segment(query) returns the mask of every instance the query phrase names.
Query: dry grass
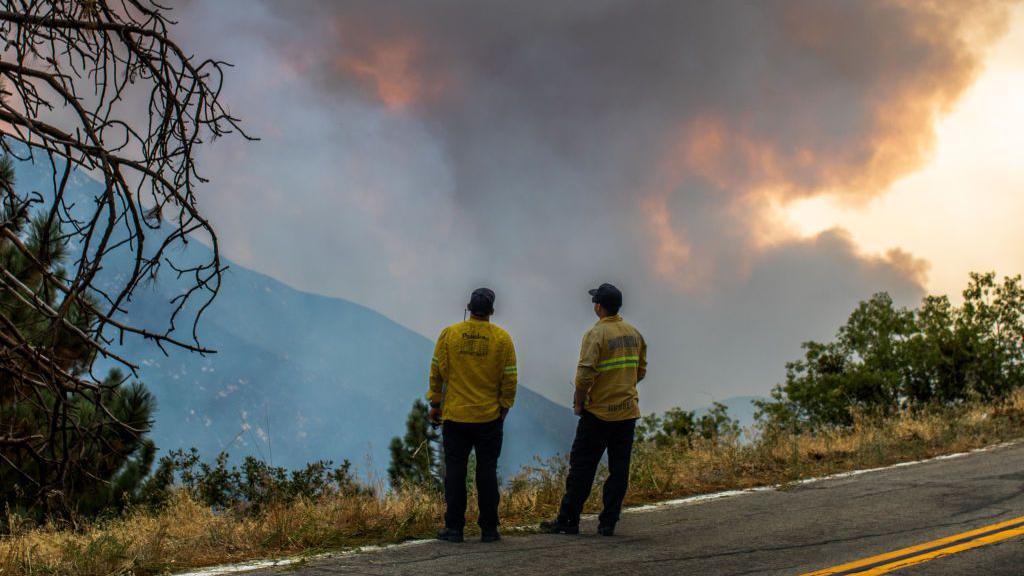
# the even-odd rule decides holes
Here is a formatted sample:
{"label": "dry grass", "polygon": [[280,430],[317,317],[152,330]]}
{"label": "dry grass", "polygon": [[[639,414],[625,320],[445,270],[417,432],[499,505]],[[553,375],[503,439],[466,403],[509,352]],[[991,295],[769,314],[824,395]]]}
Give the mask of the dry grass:
{"label": "dry grass", "polygon": [[[438,494],[410,491],[375,496],[332,497],[272,508],[257,518],[215,513],[181,493],[161,512],[138,511],[128,516],[95,523],[71,531],[58,526],[22,527],[17,518],[7,518],[9,534],[0,539],[0,575],[50,575],[85,576],[119,574],[152,575],[225,562],[342,548],[361,544],[393,542],[431,535],[440,521],[444,505]],[[663,446],[640,444],[635,453],[628,504],[637,504],[713,491],[785,483],[808,477],[923,458],[979,447],[1024,436],[1024,391],[1000,405],[939,410],[883,420],[861,419],[852,429],[828,431],[811,436],[779,435],[750,442],[698,442],[691,446],[681,442]],[[564,480],[564,462],[555,461],[526,470],[507,482],[501,509],[505,526],[530,524],[555,513]],[[596,496],[589,504],[592,511],[599,505]]]}

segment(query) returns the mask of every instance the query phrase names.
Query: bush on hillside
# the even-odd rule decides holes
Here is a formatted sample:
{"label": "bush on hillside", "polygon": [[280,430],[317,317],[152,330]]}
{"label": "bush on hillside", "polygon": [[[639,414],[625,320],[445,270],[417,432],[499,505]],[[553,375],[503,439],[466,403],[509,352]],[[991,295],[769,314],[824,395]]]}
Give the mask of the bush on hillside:
{"label": "bush on hillside", "polygon": [[690,445],[695,437],[713,441],[724,439],[734,439],[740,435],[739,422],[728,415],[728,407],[718,402],[714,402],[710,410],[698,417],[694,411],[689,411],[676,407],[667,411],[660,417],[652,413],[638,420],[636,436],[639,442],[653,442],[659,445],[664,445],[677,440],[684,440]]}
{"label": "bush on hillside", "polygon": [[786,382],[773,388],[770,400],[758,402],[758,420],[766,431],[783,429],[793,431],[852,425],[856,414],[887,416],[903,409],[957,405],[973,398],[988,401],[999,399],[1024,385],[1024,289],[1019,275],[997,282],[995,273],[971,274],[962,305],[954,306],[946,296],[928,296],[916,310],[896,306],[889,295],[882,292],[859,304],[832,343],[808,342],[803,345],[804,358],[786,364]]}
{"label": "bush on hillside", "polygon": [[256,513],[273,504],[286,504],[301,499],[315,499],[330,495],[350,495],[373,492],[353,477],[351,463],[347,460],[337,467],[328,459],[307,464],[305,468],[289,471],[282,467],[277,467],[248,455],[240,466],[228,465],[229,455],[223,451],[211,462],[204,462],[196,449],[176,450],[161,458],[156,470],[141,490],[140,504],[160,506],[169,499],[175,489],[184,489],[194,499],[216,509],[228,509]]}

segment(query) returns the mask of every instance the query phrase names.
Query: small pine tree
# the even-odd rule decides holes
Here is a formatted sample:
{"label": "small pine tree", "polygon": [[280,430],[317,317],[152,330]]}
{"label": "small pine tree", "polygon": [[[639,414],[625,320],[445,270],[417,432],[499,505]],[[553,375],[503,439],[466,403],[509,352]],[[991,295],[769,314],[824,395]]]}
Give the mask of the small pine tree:
{"label": "small pine tree", "polygon": [[101,400],[115,418],[141,433],[109,424],[107,415],[96,409],[94,404],[85,398],[74,398],[71,403],[71,409],[88,416],[88,422],[103,429],[95,438],[82,438],[83,454],[78,464],[79,469],[71,478],[71,507],[79,514],[93,516],[109,509],[124,510],[129,504],[140,501],[142,486],[153,465],[157,449],[154,443],[144,435],[150,429],[156,402],[151,393],[140,383],[136,382],[126,386],[121,384],[125,377],[115,368],[104,381],[107,397]]}
{"label": "small pine tree", "polygon": [[441,460],[440,433],[429,424],[428,417],[428,407],[422,400],[416,399],[406,420],[406,432],[403,438],[394,437],[389,446],[391,461],[388,472],[392,486],[413,485],[440,489],[442,475],[440,470]]}
{"label": "small pine tree", "polygon": [[[19,373],[0,373],[0,436],[29,439],[27,443],[12,443],[0,447],[0,487],[8,507],[41,517],[47,513],[92,515],[110,507],[122,508],[133,500],[155,457],[155,447],[145,436],[151,426],[156,401],[140,382],[128,385],[120,371],[112,370],[97,389],[71,393],[58,386],[48,388],[26,383],[24,376],[43,382],[52,376],[25,363]],[[15,169],[9,156],[0,156],[0,225],[16,235],[28,254],[8,237],[0,237],[0,269],[11,282],[0,293],[0,314],[15,331],[45,357],[53,359],[58,368],[77,375],[88,373],[97,353],[80,334],[92,332],[94,320],[87,307],[63,301],[61,293],[46,273],[65,278],[63,266],[70,253],[58,221],[43,210],[33,215],[31,202],[15,194]],[[41,301],[51,308],[66,308],[66,319],[71,328],[26,303],[30,297]],[[9,343],[0,344],[0,355],[15,356]]]}

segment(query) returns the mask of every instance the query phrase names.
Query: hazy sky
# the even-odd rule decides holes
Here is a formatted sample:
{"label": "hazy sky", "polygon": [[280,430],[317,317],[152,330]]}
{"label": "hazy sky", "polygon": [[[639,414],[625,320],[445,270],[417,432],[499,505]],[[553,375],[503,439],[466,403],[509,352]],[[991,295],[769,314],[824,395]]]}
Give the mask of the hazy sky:
{"label": "hazy sky", "polygon": [[861,250],[874,254],[896,245],[930,262],[927,285],[931,291],[956,295],[963,287],[967,270],[995,270],[1007,274],[1020,274],[1024,268],[1024,156],[1024,6],[1013,9],[1009,31],[985,59],[981,75],[947,115],[936,123],[936,144],[926,164],[894,182],[884,193],[865,203],[851,205],[839,196],[822,195],[790,205],[786,211],[793,229],[803,234],[812,234],[838,225],[850,231]]}
{"label": "hazy sky", "polygon": [[226,98],[262,142],[219,141],[202,158],[211,183],[201,199],[230,258],[305,290],[354,299],[432,338],[446,324],[460,319],[469,290],[482,284],[498,292],[496,321],[508,328],[519,345],[522,383],[565,403],[582,332],[593,320],[585,289],[610,280],[625,291],[624,313],[650,340],[650,377],[641,395],[644,411],[769,391],[805,339],[829,337],[857,301],[887,289],[902,303],[913,304],[927,291],[958,291],[973,268],[1020,273],[1024,141],[1024,11],[1005,2],[820,2],[814,1],[706,2],[590,0],[575,2],[480,2],[476,0],[311,2],[192,1],[179,8],[179,32],[191,50],[233,62]]}

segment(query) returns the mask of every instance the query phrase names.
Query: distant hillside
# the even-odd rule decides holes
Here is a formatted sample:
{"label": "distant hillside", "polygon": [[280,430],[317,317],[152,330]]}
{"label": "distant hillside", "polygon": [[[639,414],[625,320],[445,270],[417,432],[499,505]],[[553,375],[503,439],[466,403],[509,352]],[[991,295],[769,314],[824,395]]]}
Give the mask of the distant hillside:
{"label": "distant hillside", "polygon": [[[350,460],[365,471],[381,474],[388,464],[387,446],[392,436],[401,435],[413,400],[424,396],[433,344],[430,340],[367,308],[348,301],[301,292],[267,276],[226,261],[230,267],[219,295],[199,326],[202,343],[218,352],[205,357],[171,349],[169,357],[141,339],[127,339],[120,353],[142,366],[140,377],[155,394],[159,407],[152,436],[162,450],[195,446],[208,458],[225,449],[236,458],[252,454],[291,468],[317,459]],[[575,421],[568,409],[557,405],[522,386],[517,403],[507,423],[501,467],[507,473],[532,460],[568,450]],[[152,286],[140,288],[128,308],[128,317],[135,326],[165,327],[170,296],[179,292],[181,287],[168,273]],[[50,189],[51,171],[48,162],[17,164],[18,192]],[[80,173],[73,176],[71,194],[85,204],[102,191],[100,184]],[[107,261],[103,277],[109,279],[128,272],[128,257]],[[209,248],[193,240],[180,256],[189,259],[206,258]]]}
{"label": "distant hillside", "polygon": [[[137,339],[124,347],[126,356],[144,364],[142,378],[161,401],[154,435],[161,447],[196,446],[208,454],[224,449],[239,454],[256,454],[284,466],[295,466],[318,458],[349,459],[362,466],[368,456],[378,473],[388,464],[387,444],[392,436],[404,433],[405,420],[413,400],[423,397],[434,343],[373,311],[346,301],[297,291],[265,275],[232,264],[220,295],[202,320],[203,343],[219,352],[206,357],[175,351],[168,357]],[[508,420],[503,468],[513,470],[537,455],[546,456],[568,448],[574,422],[567,410],[520,386],[517,405]],[[156,323],[167,296],[158,291],[141,293],[130,309],[130,315],[145,326]]]}

